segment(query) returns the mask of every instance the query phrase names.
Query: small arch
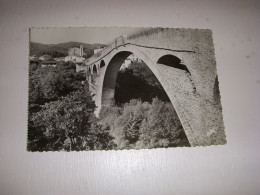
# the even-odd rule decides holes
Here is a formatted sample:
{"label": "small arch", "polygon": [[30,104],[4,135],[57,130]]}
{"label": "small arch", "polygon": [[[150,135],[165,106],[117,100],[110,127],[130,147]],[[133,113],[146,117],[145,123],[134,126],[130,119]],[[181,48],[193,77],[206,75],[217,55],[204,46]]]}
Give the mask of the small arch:
{"label": "small arch", "polygon": [[105,64],[104,60],[101,60],[100,65],[100,69],[104,67],[105,65]]}
{"label": "small arch", "polygon": [[172,67],[179,69],[184,70],[189,73],[190,73],[187,67],[186,66],[186,65],[181,64],[181,60],[177,57],[172,55],[165,55],[161,57],[160,57],[157,62],[159,64],[161,64]]}
{"label": "small arch", "polygon": [[92,70],[90,80],[93,84],[94,83],[96,82],[97,72],[97,68],[95,64],[91,67],[91,69],[92,67],[91,72]]}
{"label": "small arch", "polygon": [[220,105],[220,109],[221,107],[220,98],[221,100],[219,86],[218,76],[216,76],[214,84],[213,93],[213,99],[215,103],[215,104]]}
{"label": "small arch", "polygon": [[93,66],[93,75],[96,76],[97,74],[97,67],[95,63]]}

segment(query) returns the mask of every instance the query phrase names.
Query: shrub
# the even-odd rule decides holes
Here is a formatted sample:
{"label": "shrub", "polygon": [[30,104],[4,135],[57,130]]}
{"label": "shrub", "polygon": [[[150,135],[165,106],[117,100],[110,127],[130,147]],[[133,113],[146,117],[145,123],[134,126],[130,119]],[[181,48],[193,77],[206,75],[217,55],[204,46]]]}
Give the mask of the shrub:
{"label": "shrub", "polygon": [[[91,125],[92,121],[96,119],[93,114],[95,107],[95,105],[90,96],[83,90],[79,90],[71,93],[71,94],[56,101],[54,101],[45,104],[40,111],[33,114],[29,117],[28,136],[28,150],[59,150],[63,149],[68,150],[81,150],[90,147],[86,142],[88,137],[94,133],[90,134]],[[39,139],[44,141],[39,145]]]}
{"label": "shrub", "polygon": [[154,98],[151,104],[147,102],[143,102],[140,100],[132,100],[128,103],[124,104],[122,108],[115,107],[107,108],[101,112],[100,119],[100,124],[104,126],[110,130],[110,135],[114,138],[114,142],[117,146],[118,149],[131,148],[146,148],[169,147],[174,147],[180,144],[189,146],[188,141],[184,133],[182,126],[174,109],[170,103],[165,103],[161,101],[157,98]]}

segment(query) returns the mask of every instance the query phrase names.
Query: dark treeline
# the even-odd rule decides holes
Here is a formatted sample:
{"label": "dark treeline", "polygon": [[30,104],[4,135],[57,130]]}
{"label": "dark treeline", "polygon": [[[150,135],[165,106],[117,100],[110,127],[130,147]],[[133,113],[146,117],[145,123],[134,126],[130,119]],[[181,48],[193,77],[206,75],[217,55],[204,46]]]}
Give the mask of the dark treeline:
{"label": "dark treeline", "polygon": [[49,55],[54,58],[63,57],[67,56],[67,52],[65,51],[41,51],[37,53],[38,56],[47,55]]}
{"label": "dark treeline", "polygon": [[86,78],[83,72],[75,72],[75,64],[68,62],[52,67],[42,67],[36,64],[30,64],[29,83],[29,102],[28,135],[28,151],[51,151],[62,150],[67,151],[78,150],[94,150],[154,148],[159,147],[189,146],[188,142],[178,117],[167,96],[160,84],[150,70],[143,63],[134,63],[127,68],[120,71],[117,82],[115,98],[117,105],[109,107],[104,107],[101,111],[99,118],[93,115],[96,107],[89,92],[87,83],[83,82]]}

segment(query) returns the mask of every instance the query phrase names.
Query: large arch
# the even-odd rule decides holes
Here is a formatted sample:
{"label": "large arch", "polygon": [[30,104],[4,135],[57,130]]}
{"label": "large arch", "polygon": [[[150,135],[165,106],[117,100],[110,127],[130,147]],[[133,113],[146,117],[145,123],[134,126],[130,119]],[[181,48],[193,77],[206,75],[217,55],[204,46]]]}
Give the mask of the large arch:
{"label": "large arch", "polygon": [[162,74],[158,69],[157,64],[152,61],[146,54],[139,50],[138,49],[129,47],[129,48],[124,47],[123,49],[119,49],[115,52],[111,53],[111,58],[107,60],[108,62],[105,68],[104,74],[100,81],[100,93],[99,101],[97,101],[99,107],[96,113],[98,114],[101,108],[101,106],[105,106],[114,103],[115,87],[117,77],[119,70],[121,66],[125,60],[129,55],[133,54],[143,61],[153,73],[161,84],[166,93],[170,99],[172,104],[176,111],[181,121],[181,118],[178,113],[178,101],[176,98],[175,94],[172,94],[172,91],[169,95],[169,90],[167,90],[171,87],[168,85],[167,81]]}
{"label": "large arch", "polygon": [[[100,106],[104,106],[114,102],[115,88],[116,81],[119,70],[121,66],[125,60],[129,55],[133,54],[143,61],[153,73],[158,80],[162,86],[164,90],[170,99],[173,106],[178,114],[178,101],[176,98],[176,96],[173,91],[169,92],[170,87],[166,79],[157,66],[158,64],[153,62],[146,54],[136,48],[129,47],[129,48],[124,47],[124,48],[116,50],[117,51],[110,54],[112,54],[110,59],[109,59],[105,69],[103,78],[100,82],[101,86],[100,97]],[[173,56],[177,59],[180,59],[175,56]],[[99,113],[100,109],[99,109],[97,113]],[[189,71],[184,70],[188,73]],[[172,67],[175,68],[177,67]]]}
{"label": "large arch", "polygon": [[104,78],[103,83],[102,91],[101,104],[102,106],[107,105],[108,105],[114,102],[115,88],[117,77],[119,70],[125,60],[128,56],[132,54],[131,52],[127,51],[121,51],[123,52],[119,52],[114,56],[113,56],[108,65],[106,69]]}
{"label": "large arch", "polygon": [[[114,101],[115,94],[115,90],[117,78],[120,68],[124,62],[126,58],[132,54],[134,54],[144,62],[148,68],[149,68],[160,83],[161,84],[163,89],[167,95],[174,108],[183,127],[184,128],[183,123],[185,120],[183,116],[183,113],[179,114],[180,112],[176,108],[176,104],[178,104],[178,100],[176,99],[174,95],[170,94],[169,90],[167,90],[168,88],[167,83],[156,67],[159,64],[153,64],[145,54],[144,56],[141,52],[135,51],[120,51],[113,55],[113,56],[109,62],[104,73],[103,82],[101,80],[102,84],[102,89],[101,96],[100,100],[101,106],[107,106],[115,104],[115,99]],[[189,140],[188,136],[186,134],[185,128],[184,132],[188,139]]]}

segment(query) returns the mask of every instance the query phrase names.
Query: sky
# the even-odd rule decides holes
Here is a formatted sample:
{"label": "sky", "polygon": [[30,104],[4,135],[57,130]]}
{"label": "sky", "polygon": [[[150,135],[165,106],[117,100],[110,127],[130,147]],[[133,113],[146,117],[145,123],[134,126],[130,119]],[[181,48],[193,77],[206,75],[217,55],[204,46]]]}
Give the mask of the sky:
{"label": "sky", "polygon": [[31,37],[31,41],[34,42],[46,44],[54,44],[67,42],[72,41],[92,44],[97,43],[104,44],[108,44],[112,42],[115,38],[125,34],[128,35],[144,30],[144,28],[126,27],[88,27],[82,28],[78,27],[68,28],[56,28],[50,27],[52,28],[32,28],[31,31],[30,35]]}

